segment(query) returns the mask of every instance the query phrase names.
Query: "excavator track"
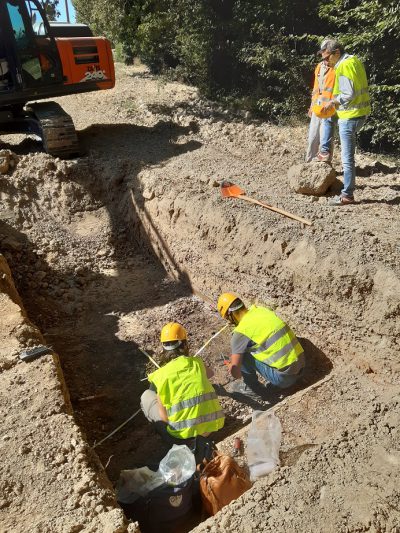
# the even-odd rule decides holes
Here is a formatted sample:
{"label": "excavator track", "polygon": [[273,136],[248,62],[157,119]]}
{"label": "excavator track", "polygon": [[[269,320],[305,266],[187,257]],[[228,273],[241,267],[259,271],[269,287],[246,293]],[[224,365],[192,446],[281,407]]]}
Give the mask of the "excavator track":
{"label": "excavator track", "polygon": [[79,147],[78,140],[74,124],[71,117],[62,109],[60,105],[54,102],[41,102],[27,105],[27,110],[33,114],[38,122],[45,151],[54,157],[67,158],[79,155]]}

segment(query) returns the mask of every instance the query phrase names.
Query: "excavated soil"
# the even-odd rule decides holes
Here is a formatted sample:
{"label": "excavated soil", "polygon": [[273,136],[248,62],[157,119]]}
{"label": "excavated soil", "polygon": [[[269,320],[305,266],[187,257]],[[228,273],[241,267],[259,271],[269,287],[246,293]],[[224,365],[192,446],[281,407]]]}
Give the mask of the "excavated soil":
{"label": "excavated soil", "polygon": [[[327,198],[296,195],[289,187],[287,168],[302,161],[306,134],[305,125],[274,126],[225,112],[198,97],[195,89],[178,83],[167,83],[149,75],[142,67],[119,67],[115,90],[58,99],[76,123],[84,153],[79,159],[64,162],[43,154],[37,141],[16,136],[3,138],[4,147],[12,151],[10,167],[0,177],[0,243],[27,313],[59,357],[76,422],[87,437],[87,454],[95,450],[111,482],[115,483],[122,469],[154,463],[164,455],[163,445],[140,413],[106,442],[96,445],[137,410],[140,394],[146,387],[145,375],[154,368],[138,348],[142,348],[159,361],[159,331],[164,323],[175,319],[187,327],[192,353],[224,325],[213,307],[220,290],[235,290],[248,302],[268,304],[293,326],[307,353],[307,371],[301,383],[287,395],[275,394],[261,405],[242,404],[227,396],[224,386],[229,381],[220,356],[229,353],[229,334],[226,330],[201,353],[215,372],[214,380],[227,416],[220,446],[230,452],[235,430],[243,436],[253,408],[274,408],[283,426],[281,467],[259,482],[240,499],[197,527],[196,531],[339,531],[400,532],[399,334],[400,328],[399,229],[400,178],[396,162],[358,153],[356,204],[345,208],[328,208]],[[92,504],[97,496],[84,487],[81,492],[88,495],[77,504],[67,494],[65,512],[58,508],[56,521],[43,521],[36,531],[116,531],[125,531],[126,524],[99,526],[95,519],[106,509]],[[30,477],[19,490],[31,494],[31,498],[6,499],[0,510],[6,531],[26,531],[17,516],[28,516],[44,495],[45,478]],[[313,221],[311,227],[237,199],[221,199],[218,183],[225,179],[240,185],[247,194]],[[18,389],[9,386],[2,402],[3,422],[16,441],[24,441],[22,425],[15,423]],[[30,453],[14,454],[3,454],[2,483],[24,467]],[[15,365],[18,349],[11,335],[4,340],[3,375]],[[34,397],[55,380],[43,370],[42,384],[25,380],[26,393]],[[73,508],[92,508],[90,519],[74,530],[70,515]],[[63,429],[63,417],[50,419],[54,440]],[[34,336],[26,334],[22,345],[36,344]],[[341,179],[338,149],[333,163]],[[79,479],[81,472],[70,470],[70,478]],[[341,189],[338,180],[329,195]]]}

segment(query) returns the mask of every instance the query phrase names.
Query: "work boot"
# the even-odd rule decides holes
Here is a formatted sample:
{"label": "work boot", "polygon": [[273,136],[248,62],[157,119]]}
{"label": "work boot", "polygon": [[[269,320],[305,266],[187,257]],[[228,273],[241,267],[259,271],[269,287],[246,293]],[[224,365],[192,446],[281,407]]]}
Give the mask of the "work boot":
{"label": "work boot", "polygon": [[262,396],[256,392],[247,385],[242,380],[236,380],[228,385],[225,390],[230,393],[232,396],[241,395],[258,402],[263,400]]}
{"label": "work boot", "polygon": [[315,158],[316,161],[325,162],[330,162],[332,157],[330,153],[328,152],[319,152]]}
{"label": "work boot", "polygon": [[355,203],[354,197],[351,197],[343,195],[338,195],[328,200],[328,205],[331,206],[341,206],[353,204]]}

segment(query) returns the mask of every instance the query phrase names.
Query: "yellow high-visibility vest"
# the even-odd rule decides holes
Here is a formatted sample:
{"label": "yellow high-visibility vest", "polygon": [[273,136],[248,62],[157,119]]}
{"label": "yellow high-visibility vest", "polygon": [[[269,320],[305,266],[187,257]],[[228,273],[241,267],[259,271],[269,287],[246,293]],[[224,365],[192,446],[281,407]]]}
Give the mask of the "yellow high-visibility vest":
{"label": "yellow high-visibility vest", "polygon": [[354,97],[345,107],[341,106],[337,109],[337,114],[340,119],[348,119],[360,117],[370,114],[371,110],[367,78],[364,66],[356,56],[351,56],[339,63],[335,70],[336,74],[333,94],[335,98],[340,92],[339,83],[340,76],[345,76],[353,82],[354,92]]}
{"label": "yellow high-visibility vest", "polygon": [[278,370],[288,367],[298,359],[299,355],[303,353],[303,349],[295,335],[288,325],[282,320],[270,309],[263,307],[251,306],[234,331],[242,334],[252,340],[255,344],[249,348],[251,355],[256,359]]}
{"label": "yellow high-visibility vest", "polygon": [[166,409],[168,417],[167,431],[174,437],[184,439],[215,431],[223,427],[225,418],[216,393],[207,377],[205,367],[201,358],[181,356],[174,359],[148,376],[148,380],[156,386],[158,396]]}

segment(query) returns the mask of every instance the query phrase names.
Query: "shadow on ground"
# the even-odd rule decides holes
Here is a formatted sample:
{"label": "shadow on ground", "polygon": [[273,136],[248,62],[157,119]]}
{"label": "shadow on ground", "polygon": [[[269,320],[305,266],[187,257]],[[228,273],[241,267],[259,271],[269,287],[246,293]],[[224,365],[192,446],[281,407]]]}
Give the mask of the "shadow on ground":
{"label": "shadow on ground", "polygon": [[[48,342],[59,355],[77,421],[85,432],[90,445],[99,440],[137,411],[140,395],[147,385],[139,380],[144,376],[147,361],[134,341],[127,342],[118,338],[119,319],[121,315],[165,304],[193,293],[187,274],[175,263],[176,279],[165,283],[168,274],[153,251],[151,239],[141,225],[130,196],[132,183],[136,199],[140,201],[140,190],[135,176],[147,165],[156,165],[202,145],[194,140],[185,141],[185,136],[192,131],[193,126],[183,127],[171,122],[160,122],[153,127],[139,127],[131,124],[93,125],[79,134],[83,147],[88,154],[87,158],[75,160],[70,163],[68,175],[59,179],[79,184],[87,198],[88,210],[102,206],[108,210],[111,228],[108,244],[112,252],[113,276],[92,268],[93,260],[85,266],[61,268],[54,259],[50,263],[38,244],[30,241],[22,229],[23,216],[0,225],[1,237],[12,236],[12,241],[4,250],[14,275],[17,287],[31,320],[42,330]],[[120,469],[132,465],[132,451],[142,446],[145,454],[149,453],[148,438],[151,431],[141,414],[115,437],[96,449],[111,478],[115,480]],[[63,232],[67,231],[57,219],[57,209],[69,209],[61,205],[49,215],[48,210],[41,201],[41,185],[46,178],[34,177],[29,185],[29,205],[24,206],[32,214],[31,223],[49,221],[47,239],[54,238],[51,233],[58,223]],[[23,154],[35,147],[40,148],[34,141],[27,139],[18,145],[8,145],[15,153]],[[72,253],[63,243],[58,243],[60,257]],[[163,254],[171,256],[166,244],[159,239],[158,246],[164,246]],[[18,207],[18,191],[11,191],[16,203]],[[42,280],[37,279],[37,272],[41,272]],[[13,186],[11,179],[8,188]]]}
{"label": "shadow on ground", "polygon": [[306,365],[297,383],[291,387],[286,389],[280,389],[267,383],[263,392],[263,396],[261,401],[256,401],[245,396],[237,393],[233,396],[225,390],[224,386],[217,385],[218,391],[221,396],[225,396],[237,398],[244,403],[253,409],[265,410],[276,405],[285,398],[292,395],[297,392],[311,386],[319,381],[329,374],[333,367],[332,363],[326,355],[308,339],[299,336],[299,340],[304,349],[306,360]]}

